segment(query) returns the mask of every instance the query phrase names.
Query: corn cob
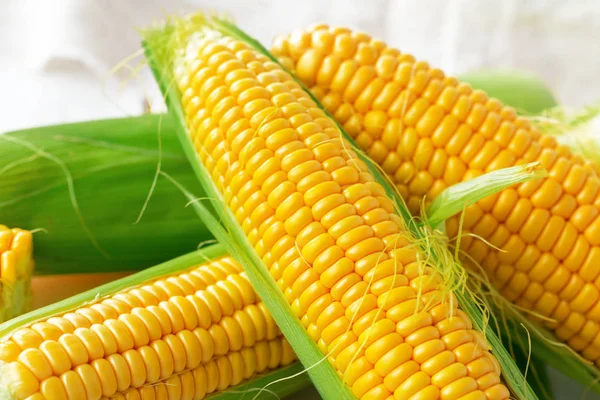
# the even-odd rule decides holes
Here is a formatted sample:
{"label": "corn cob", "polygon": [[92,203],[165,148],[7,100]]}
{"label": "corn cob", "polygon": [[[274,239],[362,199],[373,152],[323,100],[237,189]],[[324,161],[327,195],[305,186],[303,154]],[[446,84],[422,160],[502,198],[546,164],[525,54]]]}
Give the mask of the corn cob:
{"label": "corn cob", "polygon": [[32,253],[32,236],[31,232],[16,228],[10,229],[3,225],[0,225],[0,322],[7,320],[25,312],[30,308],[31,300],[31,277],[34,267],[34,263]]}
{"label": "corn cob", "polygon": [[[543,136],[524,119],[517,117],[514,110],[442,72],[367,35],[345,29],[319,25],[275,41],[273,52],[289,70],[294,72],[352,137],[361,148],[390,175],[413,213],[418,213],[424,195],[429,202],[448,186],[500,168],[538,161],[549,171],[549,176],[511,188],[469,207],[465,212],[462,233],[476,235],[491,243],[495,249],[469,235],[461,239],[460,246],[470,259],[480,264],[507,299],[546,318],[545,323],[560,338],[586,358],[600,365],[600,192],[596,166],[558,144],[553,137]],[[459,233],[459,216],[447,221],[446,230],[451,239]]]}
{"label": "corn cob", "polygon": [[[117,272],[135,269],[139,271],[196,249],[199,243],[212,239],[205,225],[190,222],[196,218],[191,209],[185,207],[185,200],[177,188],[160,176],[153,186],[153,178],[160,160],[162,169],[187,187],[196,181],[175,134],[173,121],[163,115],[148,115],[142,117],[85,122],[29,129],[0,134],[0,223],[27,229],[43,229],[44,233],[36,236],[36,275],[94,272]],[[151,191],[151,197],[145,207],[145,202]],[[202,192],[195,192],[195,196],[202,197]]]}
{"label": "corn cob", "polygon": [[508,399],[510,393],[500,380],[500,369],[482,334],[475,330],[436,270],[419,262],[423,256],[409,239],[401,218],[394,213],[394,204],[342,136],[338,128],[282,68],[243,42],[215,31],[198,29],[177,44],[172,53],[182,56],[174,60],[175,82],[179,87],[189,135],[198,156],[252,245],[310,335],[358,399]]}
{"label": "corn cob", "polygon": [[227,255],[185,271],[134,285],[104,298],[87,303],[75,309],[38,319],[12,330],[0,343],[0,381],[8,390],[7,399],[134,399],[138,398],[177,399],[200,399],[208,394],[224,390],[265,371],[289,364],[295,359],[295,355],[245,277],[239,265]]}

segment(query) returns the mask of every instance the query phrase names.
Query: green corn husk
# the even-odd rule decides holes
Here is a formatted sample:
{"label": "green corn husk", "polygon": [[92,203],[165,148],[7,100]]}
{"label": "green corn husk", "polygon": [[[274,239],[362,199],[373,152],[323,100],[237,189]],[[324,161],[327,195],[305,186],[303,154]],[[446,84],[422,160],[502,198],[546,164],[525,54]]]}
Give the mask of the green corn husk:
{"label": "green corn husk", "polygon": [[[225,247],[221,245],[212,245],[166,262],[138,273],[98,287],[59,302],[21,316],[0,325],[0,342],[10,337],[16,330],[47,319],[54,316],[59,316],[83,306],[91,304],[125,289],[129,289],[159,278],[179,273],[210,260],[214,260],[226,255]],[[224,400],[245,398],[250,399],[262,399],[285,398],[310,386],[310,382],[306,374],[302,372],[302,366],[296,362],[287,366],[266,372],[227,390],[211,393],[205,398],[216,400]],[[12,380],[10,374],[5,373],[7,369],[7,364],[0,361],[0,399],[7,400],[16,400],[15,386],[20,384]]]}
{"label": "green corn husk", "polygon": [[522,71],[517,70],[495,69],[484,70],[465,73],[459,76],[460,80],[471,84],[474,88],[482,90],[506,104],[515,108],[519,113],[527,115],[535,115],[556,106],[557,102],[551,91],[540,78],[532,74]]}
{"label": "green corn husk", "polygon": [[[142,33],[147,58],[166,99],[171,113],[177,121],[177,131],[186,153],[208,196],[223,209],[217,216],[199,204],[195,204],[199,216],[213,229],[216,239],[229,238],[230,253],[242,264],[252,283],[306,368],[317,389],[325,399],[353,398],[331,367],[320,361],[323,357],[292,313],[288,304],[268,271],[243,233],[231,211],[225,206],[206,169],[199,161],[193,145],[188,135],[181,103],[181,95],[173,84],[170,41],[182,40],[191,32],[205,32],[209,35],[227,35],[243,41],[276,62],[267,50],[232,24],[217,18],[209,19],[199,13],[189,17],[168,21],[165,26],[151,29]],[[467,288],[451,281],[451,286],[458,289],[455,293],[464,311],[469,315],[475,328],[484,333],[503,370],[504,379],[518,399],[538,399],[531,389],[511,357],[492,330],[486,329],[487,321],[475,299],[467,294]],[[430,258],[432,265],[449,264],[449,269],[461,269],[456,259],[449,255],[445,245],[427,246],[433,239],[429,232],[414,222],[405,205],[388,183],[387,179],[375,168],[369,159],[362,155],[362,159],[370,166],[372,175],[386,190],[391,198],[395,200],[399,214],[405,221],[410,230]],[[345,138],[359,154],[356,145],[340,128]],[[216,220],[221,221],[223,228],[210,223]]]}
{"label": "green corn husk", "polygon": [[[148,115],[141,117],[88,122],[29,129],[0,135],[0,220],[2,224],[38,231],[34,237],[36,252],[36,274],[44,274],[121,271],[142,269],[193,250],[201,243],[212,238],[207,229],[194,221],[194,211],[185,208],[185,199],[175,187],[155,172],[160,159],[161,168],[201,196],[200,191],[175,135],[172,120],[159,115]],[[152,195],[144,206],[152,187]]]}
{"label": "green corn husk", "polygon": [[442,224],[448,219],[461,212],[469,205],[474,204],[485,198],[501,191],[506,188],[522,182],[547,176],[547,172],[543,170],[539,162],[534,162],[528,164],[505,168],[487,173],[473,179],[453,185],[445,190],[433,200],[427,210],[427,214],[426,218],[427,222],[432,228],[436,228]]}

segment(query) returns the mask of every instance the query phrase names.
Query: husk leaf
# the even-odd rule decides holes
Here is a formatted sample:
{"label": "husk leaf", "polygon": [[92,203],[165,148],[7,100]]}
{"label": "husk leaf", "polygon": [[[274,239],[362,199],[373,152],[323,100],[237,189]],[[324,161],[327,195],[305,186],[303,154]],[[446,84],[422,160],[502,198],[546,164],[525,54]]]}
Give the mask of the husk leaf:
{"label": "husk leaf", "polygon": [[426,219],[431,228],[435,228],[446,220],[462,211],[467,207],[489,196],[499,192],[515,184],[529,181],[547,176],[547,172],[541,166],[539,162],[535,162],[527,164],[506,168],[487,173],[466,181],[458,183],[447,188],[435,198],[426,211]]}
{"label": "husk leaf", "polygon": [[97,121],[29,129],[0,135],[0,220],[2,224],[38,231],[35,235],[36,274],[50,274],[132,270],[142,269],[193,250],[201,243],[212,238],[207,229],[201,224],[191,222],[195,217],[193,210],[185,209],[185,199],[176,188],[159,176],[145,210],[144,205],[149,195],[160,159],[162,169],[190,188],[198,197],[203,195],[176,138],[172,120],[159,115],[148,115],[142,117]]}

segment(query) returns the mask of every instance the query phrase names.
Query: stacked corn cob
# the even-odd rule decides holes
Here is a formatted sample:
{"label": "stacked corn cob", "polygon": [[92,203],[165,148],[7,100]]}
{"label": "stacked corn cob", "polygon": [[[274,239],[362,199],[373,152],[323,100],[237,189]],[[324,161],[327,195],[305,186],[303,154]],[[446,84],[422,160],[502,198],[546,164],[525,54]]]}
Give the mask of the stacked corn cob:
{"label": "stacked corn cob", "polygon": [[[412,212],[418,213],[423,197],[429,202],[448,186],[500,168],[538,161],[549,171],[549,176],[508,189],[467,208],[461,228],[461,247],[471,260],[482,266],[492,281],[510,301],[541,316],[557,336],[588,359],[600,366],[600,183],[595,165],[557,144],[554,138],[540,135],[525,119],[517,117],[513,109],[443,73],[364,34],[344,29],[320,25],[275,41],[273,52],[314,94],[368,155],[390,175]],[[459,216],[446,223],[447,234],[454,238],[459,232]]]}
{"label": "stacked corn cob", "polygon": [[224,390],[267,370],[287,365],[295,359],[295,355],[245,277],[240,267],[229,257],[221,257],[181,273],[166,276],[128,288],[65,313],[59,313],[13,330],[0,342],[0,381],[8,386],[8,398],[23,399],[133,399],[138,398],[199,399],[217,390]]}
{"label": "stacked corn cob", "polygon": [[32,253],[32,236],[31,232],[16,228],[10,229],[3,225],[0,225],[0,323],[21,314],[29,309],[31,298],[31,277],[34,267],[34,263]]}

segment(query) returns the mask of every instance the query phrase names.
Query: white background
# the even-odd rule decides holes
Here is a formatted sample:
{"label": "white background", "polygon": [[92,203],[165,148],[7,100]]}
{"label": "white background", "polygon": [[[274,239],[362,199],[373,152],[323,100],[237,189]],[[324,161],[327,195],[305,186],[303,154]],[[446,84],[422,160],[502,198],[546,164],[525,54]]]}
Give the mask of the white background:
{"label": "white background", "polygon": [[[139,114],[145,110],[145,99],[151,99],[154,112],[164,109],[152,80],[146,70],[132,72],[124,68],[114,71],[117,64],[139,51],[139,38],[135,29],[151,24],[167,15],[201,8],[210,11],[226,12],[244,29],[268,46],[274,35],[286,33],[318,21],[351,26],[363,30],[452,74],[485,67],[516,67],[537,73],[554,91],[560,101],[569,106],[580,106],[600,99],[600,1],[594,0],[369,0],[219,0],[173,1],[143,0],[0,0],[0,132],[37,125]],[[580,399],[581,389],[557,375],[553,382],[559,399]],[[128,65],[135,68],[143,58],[139,57]],[[586,399],[600,399],[588,393]]]}
{"label": "white background", "polygon": [[[138,114],[144,110],[144,94],[156,98],[156,88],[147,73],[112,73],[111,69],[139,49],[139,40],[136,30],[171,14],[199,8],[228,13],[247,31],[269,46],[273,35],[285,33],[317,21],[348,25],[364,30],[453,74],[484,67],[518,67],[538,73],[566,105],[579,106],[600,99],[600,56],[600,2],[596,0],[376,0],[172,0],[0,0],[0,87],[4,91],[0,97],[0,132],[29,126],[85,119]],[[153,102],[157,111],[161,109],[159,100]]]}

